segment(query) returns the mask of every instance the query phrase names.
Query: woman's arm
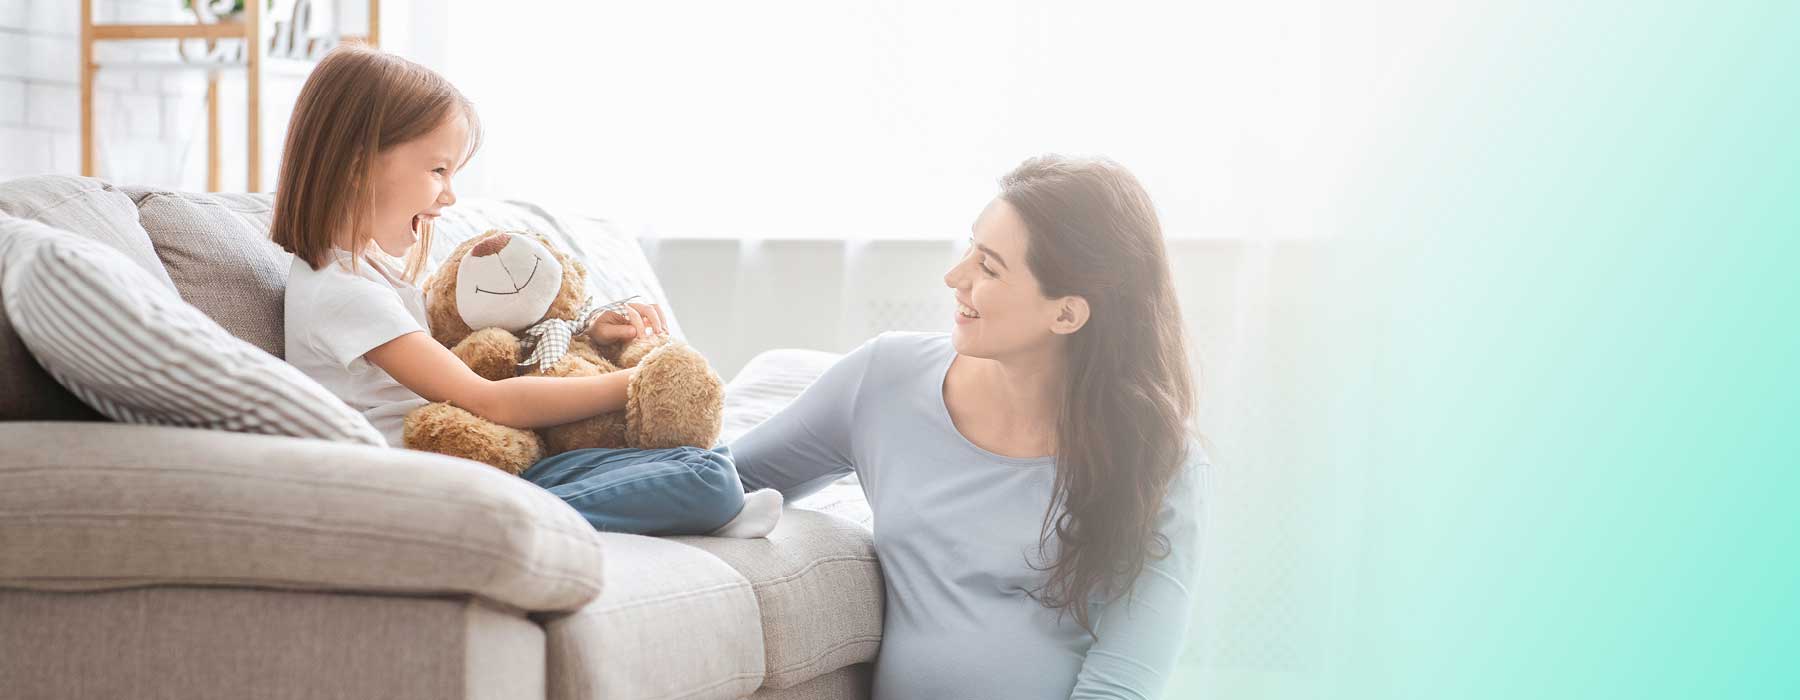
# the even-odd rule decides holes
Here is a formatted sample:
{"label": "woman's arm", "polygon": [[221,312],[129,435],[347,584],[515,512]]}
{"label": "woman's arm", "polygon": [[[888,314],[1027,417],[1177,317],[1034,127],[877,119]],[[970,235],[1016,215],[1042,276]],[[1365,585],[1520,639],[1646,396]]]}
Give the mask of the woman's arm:
{"label": "woman's arm", "polygon": [[1159,516],[1158,531],[1168,538],[1170,555],[1160,560],[1149,560],[1132,585],[1132,595],[1109,602],[1093,622],[1099,639],[1089,648],[1070,700],[1147,700],[1160,697],[1184,645],[1197,587],[1201,513],[1200,486],[1206,465],[1196,455],[1173,484]]}
{"label": "woman's arm", "polygon": [[363,356],[410,390],[431,402],[448,402],[501,425],[523,429],[550,427],[625,408],[628,384],[636,372],[635,368],[589,377],[556,377],[530,376],[491,381],[476,374],[454,354],[423,332],[411,332],[397,337],[367,351]]}
{"label": "woman's arm", "polygon": [[795,401],[730,444],[740,478],[747,490],[774,488],[790,501],[815,492],[855,469],[853,446],[856,401],[879,339],[869,341],[834,364],[810,386]]}

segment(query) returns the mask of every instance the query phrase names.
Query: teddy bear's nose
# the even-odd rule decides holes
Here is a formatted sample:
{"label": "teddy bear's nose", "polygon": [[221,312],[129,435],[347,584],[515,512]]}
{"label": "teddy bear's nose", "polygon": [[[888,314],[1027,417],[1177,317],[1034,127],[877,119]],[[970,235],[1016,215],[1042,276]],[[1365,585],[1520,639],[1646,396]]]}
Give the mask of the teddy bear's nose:
{"label": "teddy bear's nose", "polygon": [[497,254],[503,250],[510,241],[510,236],[503,234],[497,234],[477,244],[469,254],[475,257],[485,257]]}

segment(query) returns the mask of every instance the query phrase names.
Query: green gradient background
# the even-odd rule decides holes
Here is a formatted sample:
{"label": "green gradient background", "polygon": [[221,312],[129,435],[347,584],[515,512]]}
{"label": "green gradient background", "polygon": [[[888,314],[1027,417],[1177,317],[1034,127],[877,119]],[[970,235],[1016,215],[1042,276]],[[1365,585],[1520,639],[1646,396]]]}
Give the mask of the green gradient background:
{"label": "green gradient background", "polygon": [[1329,616],[1310,622],[1321,653],[1288,669],[1288,684],[1250,684],[1215,669],[1186,665],[1172,682],[1168,697],[1540,698],[1800,697],[1800,399],[1800,7],[1800,3],[1610,3],[1506,5],[1497,2],[1440,9],[1427,4],[1386,8],[1393,22],[1344,8],[1326,22],[1328,155],[1343,169],[1327,193],[1334,273],[1313,291],[1332,399],[1303,410],[1333,457],[1317,467],[1338,493],[1295,506],[1322,510],[1344,547],[1307,568],[1329,582]]}

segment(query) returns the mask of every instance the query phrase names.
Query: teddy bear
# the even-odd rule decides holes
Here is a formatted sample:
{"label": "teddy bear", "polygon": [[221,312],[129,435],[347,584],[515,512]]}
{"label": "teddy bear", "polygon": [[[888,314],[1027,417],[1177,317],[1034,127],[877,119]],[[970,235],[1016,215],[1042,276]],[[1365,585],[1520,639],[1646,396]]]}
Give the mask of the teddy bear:
{"label": "teddy bear", "polygon": [[596,308],[586,293],[587,268],[581,262],[556,249],[546,237],[523,232],[493,230],[459,244],[424,285],[431,334],[481,377],[496,381],[525,374],[558,377],[590,376],[637,367],[628,389],[625,409],[537,431],[502,426],[443,401],[413,409],[404,420],[405,447],[472,459],[516,475],[544,457],[576,449],[596,447],[666,448],[679,446],[712,447],[720,432],[724,385],[701,354],[684,343],[661,335],[608,344],[596,343],[583,329],[604,307]]}

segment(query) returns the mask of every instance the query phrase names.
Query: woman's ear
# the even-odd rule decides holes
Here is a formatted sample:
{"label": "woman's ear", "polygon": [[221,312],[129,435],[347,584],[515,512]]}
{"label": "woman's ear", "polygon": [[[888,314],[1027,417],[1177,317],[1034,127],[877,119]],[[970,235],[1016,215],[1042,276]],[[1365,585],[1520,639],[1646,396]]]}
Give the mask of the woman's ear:
{"label": "woman's ear", "polygon": [[1090,318],[1090,308],[1086,298],[1078,296],[1068,296],[1058,300],[1057,315],[1053,321],[1051,328],[1053,333],[1065,335],[1072,334],[1082,328]]}

